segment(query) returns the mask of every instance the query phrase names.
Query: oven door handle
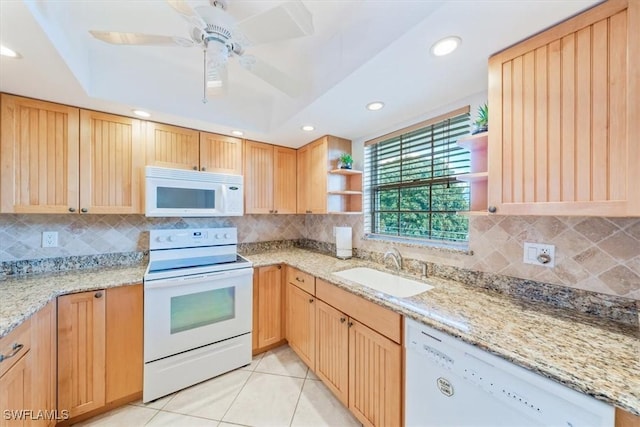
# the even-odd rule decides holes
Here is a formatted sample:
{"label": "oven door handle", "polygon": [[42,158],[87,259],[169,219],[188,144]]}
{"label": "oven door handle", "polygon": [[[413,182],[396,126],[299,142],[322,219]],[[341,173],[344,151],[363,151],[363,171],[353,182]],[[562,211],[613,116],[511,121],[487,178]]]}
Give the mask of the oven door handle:
{"label": "oven door handle", "polygon": [[168,279],[161,279],[154,281],[149,281],[145,282],[145,289],[157,289],[178,286],[201,282],[210,279],[214,279],[218,280],[243,276],[252,275],[253,271],[250,267],[245,269],[241,269],[218,272],[172,278]]}

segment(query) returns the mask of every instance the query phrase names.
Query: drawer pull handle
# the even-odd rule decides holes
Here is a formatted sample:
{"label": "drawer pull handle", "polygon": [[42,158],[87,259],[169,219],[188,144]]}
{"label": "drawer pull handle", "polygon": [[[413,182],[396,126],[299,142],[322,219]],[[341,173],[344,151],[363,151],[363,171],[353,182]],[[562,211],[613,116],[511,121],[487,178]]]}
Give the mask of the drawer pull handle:
{"label": "drawer pull handle", "polygon": [[102,296],[102,292],[96,292],[94,296],[96,298],[101,298]]}
{"label": "drawer pull handle", "polygon": [[304,279],[302,279],[298,277],[296,277],[296,281],[303,283],[304,283]]}
{"label": "drawer pull handle", "polygon": [[15,343],[14,343],[12,347],[12,351],[8,354],[6,355],[0,354],[0,362],[13,357],[21,351],[24,346],[23,344]]}

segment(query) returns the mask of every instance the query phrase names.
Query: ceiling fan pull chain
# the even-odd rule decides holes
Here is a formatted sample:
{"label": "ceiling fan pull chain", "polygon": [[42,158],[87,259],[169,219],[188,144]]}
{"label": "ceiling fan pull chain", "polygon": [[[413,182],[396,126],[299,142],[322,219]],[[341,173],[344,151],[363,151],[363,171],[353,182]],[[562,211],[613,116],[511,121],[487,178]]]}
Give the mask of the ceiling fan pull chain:
{"label": "ceiling fan pull chain", "polygon": [[203,50],[204,55],[203,70],[203,98],[202,100],[203,104],[207,104],[207,53],[206,44]]}

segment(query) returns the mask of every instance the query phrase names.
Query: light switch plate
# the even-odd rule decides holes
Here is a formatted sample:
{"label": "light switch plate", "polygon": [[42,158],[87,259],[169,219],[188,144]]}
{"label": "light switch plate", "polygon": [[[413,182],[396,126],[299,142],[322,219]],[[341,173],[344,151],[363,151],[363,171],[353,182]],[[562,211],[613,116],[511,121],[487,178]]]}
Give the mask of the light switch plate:
{"label": "light switch plate", "polygon": [[[524,247],[523,262],[527,264],[537,265],[546,267],[550,268],[554,267],[555,263],[555,246],[546,244],[528,242],[524,242]],[[545,256],[549,256],[549,261],[545,263],[540,261],[541,258],[542,260]],[[540,257],[542,254],[542,258]]]}
{"label": "light switch plate", "polygon": [[44,231],[42,234],[42,247],[57,247],[58,245],[58,232],[52,231]]}

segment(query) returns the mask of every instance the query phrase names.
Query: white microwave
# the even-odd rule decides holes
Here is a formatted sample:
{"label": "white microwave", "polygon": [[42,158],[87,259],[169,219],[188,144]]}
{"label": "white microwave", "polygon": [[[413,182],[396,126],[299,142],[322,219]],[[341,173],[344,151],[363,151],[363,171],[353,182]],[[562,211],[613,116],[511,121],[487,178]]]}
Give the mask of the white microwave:
{"label": "white microwave", "polygon": [[224,216],[243,216],[243,179],[242,175],[221,174],[148,166],[145,169],[145,215],[149,217],[201,217]]}

